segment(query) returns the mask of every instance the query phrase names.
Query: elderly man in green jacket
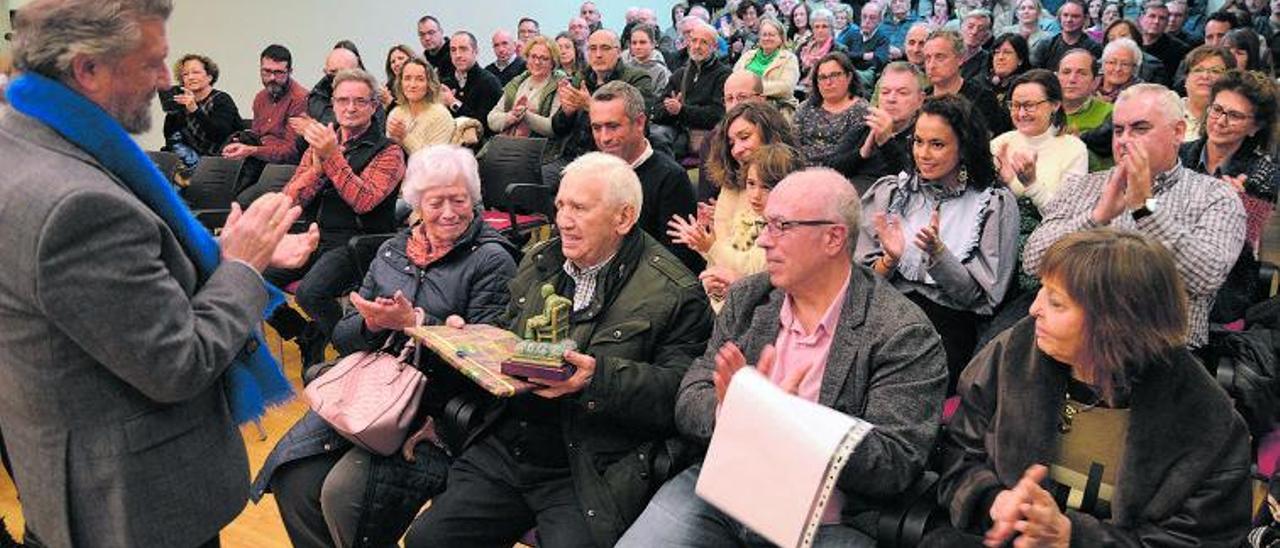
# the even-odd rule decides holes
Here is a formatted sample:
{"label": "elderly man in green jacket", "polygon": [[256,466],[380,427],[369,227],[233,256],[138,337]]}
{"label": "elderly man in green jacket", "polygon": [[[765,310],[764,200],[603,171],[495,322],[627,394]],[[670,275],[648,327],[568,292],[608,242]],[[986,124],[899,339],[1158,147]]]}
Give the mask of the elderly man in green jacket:
{"label": "elderly man in green jacket", "polygon": [[418,518],[406,538],[406,546],[509,546],[536,525],[540,544],[551,546],[612,546],[646,505],[650,496],[675,471],[680,461],[674,415],[676,391],[689,364],[704,348],[713,324],[709,304],[696,277],[656,240],[635,226],[643,201],[639,180],[626,161],[604,153],[588,153],[567,166],[556,200],[559,237],[529,251],[509,287],[512,295],[508,318],[514,328],[539,312],[540,288],[548,282],[573,301],[569,334],[582,352],[567,351],[564,359],[577,369],[566,381],[540,381],[546,388],[505,401],[451,468],[448,489]]}

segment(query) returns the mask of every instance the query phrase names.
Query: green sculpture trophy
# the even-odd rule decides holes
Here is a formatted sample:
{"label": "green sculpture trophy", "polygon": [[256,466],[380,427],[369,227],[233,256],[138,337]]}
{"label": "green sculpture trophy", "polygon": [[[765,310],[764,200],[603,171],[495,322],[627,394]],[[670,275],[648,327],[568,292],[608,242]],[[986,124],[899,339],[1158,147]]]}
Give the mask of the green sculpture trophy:
{"label": "green sculpture trophy", "polygon": [[540,313],[526,319],[521,341],[516,344],[515,353],[508,359],[502,362],[501,370],[503,374],[525,378],[535,378],[562,381],[574,374],[574,368],[562,360],[566,350],[576,350],[576,343],[568,337],[570,316],[573,303],[571,299],[555,294],[552,284],[544,284],[540,290],[544,303]]}

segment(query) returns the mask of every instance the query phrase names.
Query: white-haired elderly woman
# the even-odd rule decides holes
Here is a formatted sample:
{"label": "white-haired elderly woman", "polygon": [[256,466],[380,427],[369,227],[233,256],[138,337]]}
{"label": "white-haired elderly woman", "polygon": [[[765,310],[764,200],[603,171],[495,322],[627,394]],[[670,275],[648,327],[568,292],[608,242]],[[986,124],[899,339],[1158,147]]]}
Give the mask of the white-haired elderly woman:
{"label": "white-haired elderly woman", "polygon": [[1133,39],[1127,38],[1119,38],[1112,41],[1105,46],[1102,58],[1102,71],[1099,84],[1095,93],[1097,97],[1112,104],[1123,90],[1142,81],[1139,77],[1139,68],[1143,61],[1143,51]]}
{"label": "white-haired elderly woman", "polygon": [[[332,340],[342,354],[380,349],[392,336],[392,352],[397,352],[407,339],[400,331],[415,324],[415,307],[424,310],[426,324],[496,323],[510,301],[506,284],[516,274],[511,245],[479,217],[480,185],[476,160],[468,150],[452,145],[434,145],[412,154],[401,192],[421,219],[417,224],[391,238],[380,247],[359,290],[349,295],[354,308],[338,323]],[[274,448],[253,486],[255,501],[268,489],[273,493],[293,546],[351,546],[355,545],[394,546],[425,502],[444,490],[453,448],[445,440],[455,439],[448,422],[441,420],[444,404],[468,387],[466,380],[432,366],[425,359],[416,366],[432,373],[415,419],[414,432],[399,455],[380,456],[351,445],[311,411],[304,415]]]}
{"label": "white-haired elderly woman", "polygon": [[795,110],[797,103],[794,94],[795,88],[801,76],[799,60],[795,53],[785,47],[785,29],[781,23],[775,19],[767,17],[760,20],[759,24],[756,47],[744,52],[734,66],[734,70],[748,70],[761,77],[764,95],[772,104],[789,117]]}

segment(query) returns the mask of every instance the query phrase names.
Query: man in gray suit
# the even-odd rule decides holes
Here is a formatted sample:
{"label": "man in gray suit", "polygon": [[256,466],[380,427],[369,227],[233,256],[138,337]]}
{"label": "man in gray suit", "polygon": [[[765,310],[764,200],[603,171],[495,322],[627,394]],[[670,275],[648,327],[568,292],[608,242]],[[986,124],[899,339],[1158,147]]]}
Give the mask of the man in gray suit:
{"label": "man in gray suit", "polygon": [[[854,417],[860,440],[841,473],[814,545],[875,547],[874,532],[879,501],[892,500],[910,487],[923,470],[938,431],[947,374],[940,338],[923,313],[876,274],[851,261],[860,221],[860,202],[852,184],[832,169],[816,168],[789,175],[770,194],[757,244],[765,250],[768,271],[742,279],[731,288],[704,355],[694,361],[682,381],[675,408],[677,429],[687,438],[706,446],[714,430],[717,411],[735,371],[750,363],[786,391]],[[763,538],[698,497],[694,491],[702,466],[697,464],[666,483],[617,546],[707,546],[767,544]]]}
{"label": "man in gray suit", "polygon": [[[251,336],[268,304],[268,291],[259,273],[270,264],[291,265],[305,258],[314,243],[283,235],[300,211],[281,195],[268,195],[244,211],[234,208],[218,244],[206,234],[172,222],[133,182],[155,172],[126,134],[146,131],[156,91],[169,86],[165,24],[171,8],[170,0],[35,0],[17,13],[15,63],[24,73],[9,89],[12,106],[0,107],[0,266],[0,418],[26,520],[28,546],[174,547],[217,546],[219,530],[242,510],[248,495],[248,465],[244,445],[230,412],[227,367],[258,351]],[[127,161],[101,147],[111,138],[145,169],[126,171]],[[206,242],[210,254],[194,256],[188,249],[192,241]],[[54,95],[79,110],[49,108]],[[78,128],[94,127],[104,139],[86,139]],[[164,194],[188,220],[190,216],[172,193]]]}

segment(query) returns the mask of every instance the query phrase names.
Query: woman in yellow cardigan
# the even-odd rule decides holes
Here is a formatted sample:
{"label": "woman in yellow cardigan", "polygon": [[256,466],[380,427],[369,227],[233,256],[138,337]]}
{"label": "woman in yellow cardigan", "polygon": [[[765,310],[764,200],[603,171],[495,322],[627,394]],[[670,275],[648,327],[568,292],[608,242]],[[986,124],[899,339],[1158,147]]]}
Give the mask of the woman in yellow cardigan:
{"label": "woman in yellow cardigan", "polygon": [[789,120],[798,104],[793,93],[800,78],[800,66],[798,58],[793,52],[784,47],[785,29],[778,20],[766,17],[760,21],[757,46],[743,53],[735,65],[735,70],[748,70],[760,76],[763,82],[763,93]]}

